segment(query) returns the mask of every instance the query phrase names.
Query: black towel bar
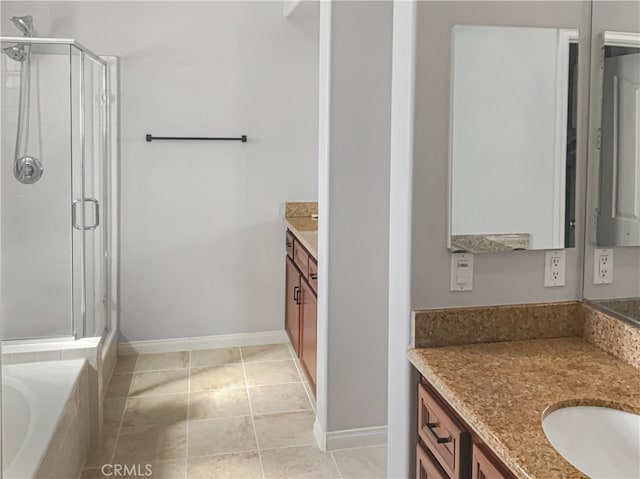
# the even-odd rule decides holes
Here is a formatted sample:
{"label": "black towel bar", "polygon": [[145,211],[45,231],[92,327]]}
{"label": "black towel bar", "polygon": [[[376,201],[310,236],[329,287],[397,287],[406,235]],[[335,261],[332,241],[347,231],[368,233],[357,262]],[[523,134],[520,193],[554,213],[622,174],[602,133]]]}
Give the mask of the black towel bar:
{"label": "black towel bar", "polygon": [[146,134],[146,141],[150,142],[154,140],[179,140],[202,141],[240,141],[244,143],[248,142],[247,141],[247,136],[243,135],[240,137],[161,137],[153,136],[150,134]]}

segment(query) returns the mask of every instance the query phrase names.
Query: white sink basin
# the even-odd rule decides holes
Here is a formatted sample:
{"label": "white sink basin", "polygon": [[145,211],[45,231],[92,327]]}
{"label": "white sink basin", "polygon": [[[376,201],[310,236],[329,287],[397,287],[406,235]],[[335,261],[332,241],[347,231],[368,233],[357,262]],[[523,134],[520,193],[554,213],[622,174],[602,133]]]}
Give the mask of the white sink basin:
{"label": "white sink basin", "polygon": [[542,426],[546,436],[555,449],[570,463],[592,479],[640,479],[640,415],[603,407],[578,406],[559,409],[548,414],[542,421]]}

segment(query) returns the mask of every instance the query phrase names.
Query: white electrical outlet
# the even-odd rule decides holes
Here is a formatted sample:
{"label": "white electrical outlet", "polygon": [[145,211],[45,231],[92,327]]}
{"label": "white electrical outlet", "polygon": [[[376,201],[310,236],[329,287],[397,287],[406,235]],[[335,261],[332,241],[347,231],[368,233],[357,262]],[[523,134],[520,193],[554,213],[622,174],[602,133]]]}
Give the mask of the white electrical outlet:
{"label": "white electrical outlet", "polygon": [[593,284],[609,284],[613,283],[614,249],[595,249],[594,254],[594,273]]}
{"label": "white electrical outlet", "polygon": [[545,272],[544,287],[556,287],[565,285],[566,259],[566,251],[564,250],[545,251]]}
{"label": "white electrical outlet", "polygon": [[473,275],[474,255],[471,253],[455,253],[451,255],[452,259],[451,264],[451,280],[450,287],[451,291],[471,291],[473,287]]}

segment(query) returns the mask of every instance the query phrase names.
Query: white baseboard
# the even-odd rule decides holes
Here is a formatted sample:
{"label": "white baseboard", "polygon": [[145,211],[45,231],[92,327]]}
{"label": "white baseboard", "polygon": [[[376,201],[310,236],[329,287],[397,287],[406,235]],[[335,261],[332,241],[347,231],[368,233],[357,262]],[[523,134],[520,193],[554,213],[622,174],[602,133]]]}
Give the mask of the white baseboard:
{"label": "white baseboard", "polygon": [[340,449],[346,449],[379,445],[385,445],[387,442],[387,426],[365,428],[339,431],[325,433],[316,418],[313,430],[317,445],[323,451],[330,451]]}
{"label": "white baseboard", "polygon": [[282,331],[271,331],[210,336],[164,339],[166,340],[155,340],[126,342],[120,342],[118,345],[118,355],[123,356],[129,355],[187,351],[231,347],[283,343],[288,343],[288,338],[286,333],[283,329]]}
{"label": "white baseboard", "polygon": [[315,437],[318,448],[322,451],[326,451],[326,435],[316,416],[316,420],[314,422],[313,432]]}

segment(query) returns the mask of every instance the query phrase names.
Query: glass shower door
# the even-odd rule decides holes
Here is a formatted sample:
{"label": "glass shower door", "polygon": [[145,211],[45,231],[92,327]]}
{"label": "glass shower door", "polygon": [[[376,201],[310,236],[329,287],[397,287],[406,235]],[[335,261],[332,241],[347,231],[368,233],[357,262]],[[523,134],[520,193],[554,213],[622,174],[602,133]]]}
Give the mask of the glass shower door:
{"label": "glass shower door", "polygon": [[72,142],[74,171],[73,176],[74,197],[72,211],[74,249],[79,252],[74,270],[76,279],[74,290],[78,293],[75,300],[76,310],[81,312],[82,321],[76,321],[76,336],[81,337],[101,336],[106,327],[107,280],[106,275],[106,217],[105,204],[106,183],[105,171],[106,107],[105,103],[106,77],[105,67],[95,62],[82,52],[76,51],[72,59],[72,89],[77,91],[72,96],[77,99],[72,110]]}

